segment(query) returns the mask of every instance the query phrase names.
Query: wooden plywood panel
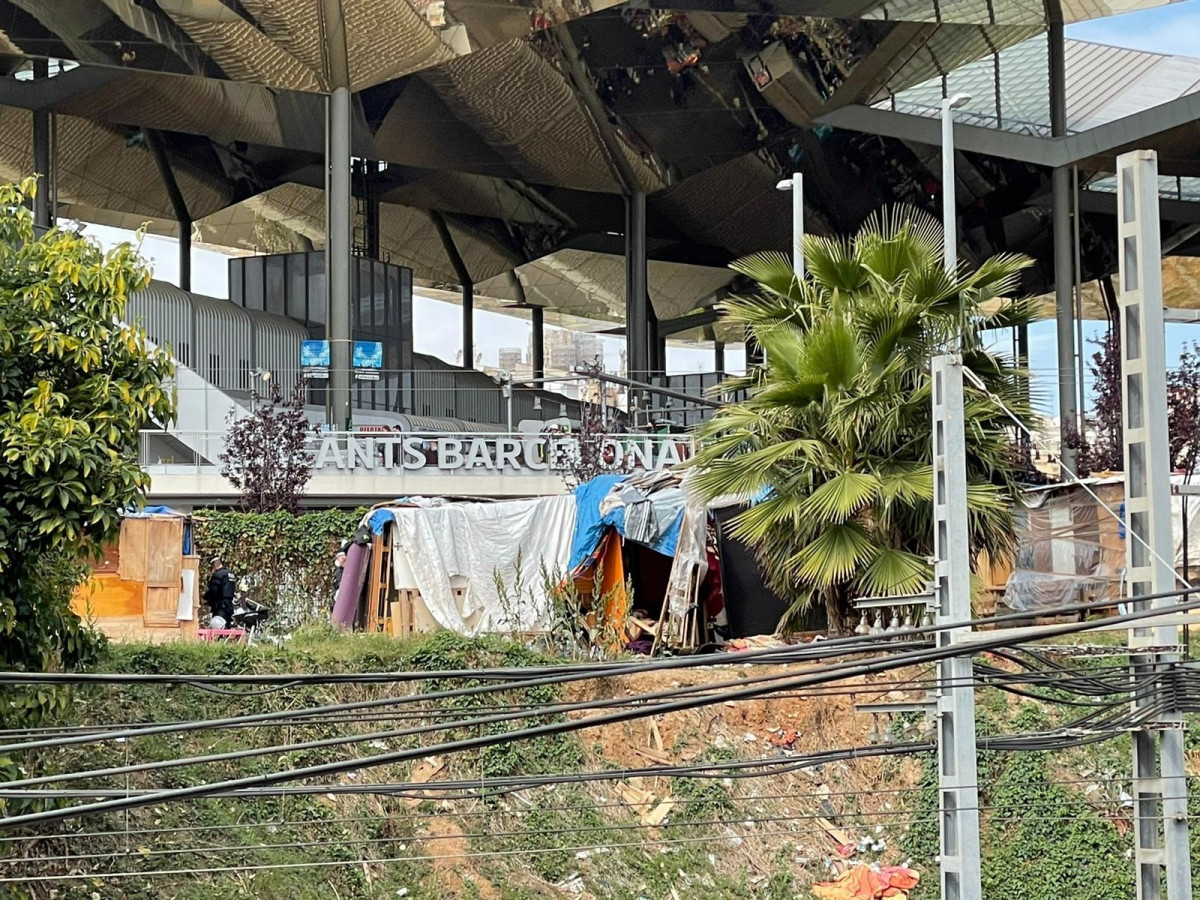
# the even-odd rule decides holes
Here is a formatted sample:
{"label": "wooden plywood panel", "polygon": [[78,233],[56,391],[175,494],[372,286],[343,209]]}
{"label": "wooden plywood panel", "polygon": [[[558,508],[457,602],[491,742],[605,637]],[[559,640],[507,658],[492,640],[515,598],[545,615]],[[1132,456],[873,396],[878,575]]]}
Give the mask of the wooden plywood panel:
{"label": "wooden plywood panel", "polygon": [[183,520],[176,518],[153,518],[148,520],[149,526],[147,540],[145,580],[148,586],[174,588],[177,598],[181,581],[182,557]]}
{"label": "wooden plywood panel", "polygon": [[159,586],[147,586],[145,603],[144,624],[148,627],[164,627],[179,628],[177,613],[180,589],[178,585],[173,587]]}
{"label": "wooden plywood panel", "polygon": [[140,582],[124,581],[114,574],[107,573],[94,575],[76,589],[70,606],[79,616],[101,623],[104,619],[132,616],[142,617],[144,607],[144,584]]}
{"label": "wooden plywood panel", "polygon": [[92,568],[94,573],[101,574],[117,574],[119,570],[120,555],[119,548],[119,540],[105,545],[102,550],[102,557],[94,562]]}
{"label": "wooden plywood panel", "polygon": [[121,523],[119,554],[119,574],[122,580],[145,582],[147,572],[147,554],[151,520],[126,518]]}

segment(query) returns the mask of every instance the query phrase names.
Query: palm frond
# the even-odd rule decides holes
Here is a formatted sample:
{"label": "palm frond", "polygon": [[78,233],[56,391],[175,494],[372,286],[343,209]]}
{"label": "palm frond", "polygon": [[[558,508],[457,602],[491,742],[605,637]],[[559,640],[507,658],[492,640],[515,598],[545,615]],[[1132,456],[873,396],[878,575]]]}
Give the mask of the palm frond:
{"label": "palm frond", "polygon": [[924,557],[901,549],[890,547],[877,548],[876,553],[859,577],[859,584],[866,593],[872,595],[895,595],[915,593],[927,583],[932,572]]}
{"label": "palm frond", "polygon": [[854,254],[852,246],[846,239],[811,235],[806,235],[804,241],[804,253],[806,270],[815,282],[830,293],[849,294],[861,289],[866,282],[868,274]]}
{"label": "palm frond", "polygon": [[981,323],[981,329],[998,329],[1027,326],[1042,320],[1044,316],[1040,301],[1034,297],[1022,297],[1003,301],[994,312],[982,318]]}
{"label": "palm frond", "polygon": [[790,569],[798,580],[813,587],[824,588],[847,581],[870,558],[873,548],[871,537],[863,526],[857,522],[849,521],[843,523],[826,526],[789,560]]}
{"label": "palm frond", "polygon": [[790,256],[779,251],[763,251],[738,259],[729,265],[732,270],[744,275],[759,284],[763,290],[778,298],[784,299],[793,305],[800,302],[802,298],[799,284]]}
{"label": "palm frond", "polygon": [[879,496],[881,487],[879,479],[871,473],[847,470],[839,473],[818,486],[808,498],[806,509],[815,519],[838,523],[842,523]]}

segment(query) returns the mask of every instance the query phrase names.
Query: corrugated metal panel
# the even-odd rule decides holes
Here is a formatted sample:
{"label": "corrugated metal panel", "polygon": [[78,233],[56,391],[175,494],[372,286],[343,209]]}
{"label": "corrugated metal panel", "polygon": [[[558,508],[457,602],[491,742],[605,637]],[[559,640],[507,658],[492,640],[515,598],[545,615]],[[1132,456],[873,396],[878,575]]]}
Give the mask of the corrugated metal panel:
{"label": "corrugated metal panel", "polygon": [[[256,310],[246,310],[227,301],[191,294],[165,282],[154,281],[144,290],[131,295],[126,311],[126,321],[141,321],[152,341],[161,346],[170,347],[176,358],[221,390],[246,392],[252,389],[250,370],[256,367],[267,369],[284,392],[299,379],[300,342],[309,337],[307,330],[294,320]],[[500,387],[487,373],[454,367],[435,357],[413,354],[414,416],[500,427],[507,422],[507,404]],[[561,406],[569,418],[579,418],[579,403],[551,391],[517,388],[513,398],[513,421],[559,415]],[[383,407],[383,393],[364,388],[360,404],[358,389],[351,392],[356,407]],[[540,397],[542,410],[535,409]]]}
{"label": "corrugated metal panel", "polygon": [[152,281],[145,289],[131,294],[126,307],[124,318],[126,322],[140,322],[145,329],[149,339],[157,345],[169,350],[178,361],[190,367],[194,352],[191,317],[192,304],[186,292],[164,282]]}

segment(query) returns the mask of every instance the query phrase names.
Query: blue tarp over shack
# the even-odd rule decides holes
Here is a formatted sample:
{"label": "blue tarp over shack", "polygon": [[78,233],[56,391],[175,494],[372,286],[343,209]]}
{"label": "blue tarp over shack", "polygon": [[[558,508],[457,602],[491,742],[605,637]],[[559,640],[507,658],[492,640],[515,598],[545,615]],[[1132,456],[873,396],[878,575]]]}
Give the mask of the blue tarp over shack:
{"label": "blue tarp over shack", "polygon": [[[576,487],[574,493],[577,504],[576,522],[570,557],[570,568],[572,572],[595,552],[608,528],[613,528],[624,537],[626,533],[626,507],[621,504],[606,512],[601,512],[601,504],[617,486],[631,477],[623,475],[602,475]],[[683,515],[682,500],[680,495],[679,507],[669,522],[660,522],[661,528],[657,537],[646,545],[656,552],[669,557],[675,557]],[[679,487],[673,486],[663,490],[680,492]]]}

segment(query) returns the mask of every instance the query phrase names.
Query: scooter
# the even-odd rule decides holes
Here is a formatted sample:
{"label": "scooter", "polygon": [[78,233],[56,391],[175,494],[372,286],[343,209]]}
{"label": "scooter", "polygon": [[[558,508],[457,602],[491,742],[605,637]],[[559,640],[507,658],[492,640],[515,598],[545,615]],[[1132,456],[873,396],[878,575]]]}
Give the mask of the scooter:
{"label": "scooter", "polygon": [[270,609],[247,596],[251,585],[248,578],[243,577],[238,584],[238,592],[234,599],[234,608],[231,620],[231,627],[242,629],[246,632],[246,644],[252,644],[258,627],[264,624],[270,615]]}

